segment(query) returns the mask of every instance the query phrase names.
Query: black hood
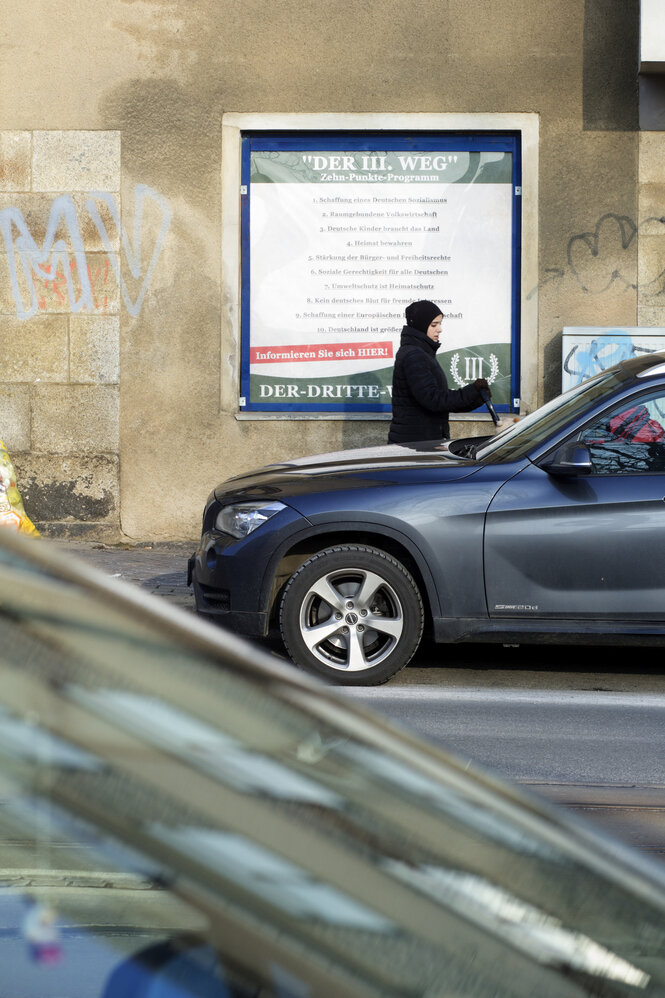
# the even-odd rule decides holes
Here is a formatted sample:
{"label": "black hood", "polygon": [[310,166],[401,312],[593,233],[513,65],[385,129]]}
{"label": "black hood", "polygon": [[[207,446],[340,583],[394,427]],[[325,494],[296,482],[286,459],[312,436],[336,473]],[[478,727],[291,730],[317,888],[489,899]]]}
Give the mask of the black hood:
{"label": "black hood", "polygon": [[215,496],[234,494],[247,497],[265,497],[304,492],[367,487],[371,484],[394,484],[396,480],[404,481],[405,473],[415,481],[424,477],[434,480],[451,480],[466,477],[478,469],[478,465],[468,459],[455,456],[448,449],[447,444],[435,440],[401,445],[389,445],[348,450],[304,457],[264,467],[227,480],[215,489]]}

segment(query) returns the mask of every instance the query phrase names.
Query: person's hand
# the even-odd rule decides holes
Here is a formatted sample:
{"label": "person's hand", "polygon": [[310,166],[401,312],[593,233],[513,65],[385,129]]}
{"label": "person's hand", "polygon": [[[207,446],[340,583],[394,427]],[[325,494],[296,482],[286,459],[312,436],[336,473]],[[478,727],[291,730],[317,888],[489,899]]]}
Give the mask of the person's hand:
{"label": "person's hand", "polygon": [[478,378],[473,384],[474,389],[480,394],[484,391],[486,392],[491,399],[491,391],[488,384],[487,380],[483,378]]}

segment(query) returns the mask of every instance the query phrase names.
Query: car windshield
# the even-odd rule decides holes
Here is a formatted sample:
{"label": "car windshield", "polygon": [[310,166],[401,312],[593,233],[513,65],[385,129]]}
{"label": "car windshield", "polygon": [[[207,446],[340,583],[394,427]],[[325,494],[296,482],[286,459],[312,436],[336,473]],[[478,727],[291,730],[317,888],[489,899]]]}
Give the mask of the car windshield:
{"label": "car windshield", "polygon": [[497,463],[513,461],[524,457],[538,444],[581,415],[592,405],[615,389],[628,378],[623,368],[615,367],[587,380],[555,398],[496,436],[482,442],[473,456],[476,460]]}
{"label": "car windshield", "polygon": [[579,998],[583,995],[664,995],[663,937],[665,881],[659,868],[643,864],[494,780],[400,733],[228,634],[219,634],[146,596],[47,556],[45,543],[0,534],[0,894],[3,995],[133,998],[145,995],[293,998],[410,998],[431,995]]}

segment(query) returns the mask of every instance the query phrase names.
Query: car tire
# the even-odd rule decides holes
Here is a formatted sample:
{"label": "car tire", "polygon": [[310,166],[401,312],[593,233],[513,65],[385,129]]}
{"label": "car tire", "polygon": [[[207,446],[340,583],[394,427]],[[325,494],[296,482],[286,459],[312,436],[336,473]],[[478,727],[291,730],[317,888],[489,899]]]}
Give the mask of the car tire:
{"label": "car tire", "polygon": [[420,592],[412,576],[399,561],[379,549],[362,545],[340,545],[323,550],[309,559],[291,576],[284,590],[280,608],[280,629],[286,649],[296,665],[340,685],[375,685],[385,682],[407,665],[420,643],[424,621],[424,611]]}

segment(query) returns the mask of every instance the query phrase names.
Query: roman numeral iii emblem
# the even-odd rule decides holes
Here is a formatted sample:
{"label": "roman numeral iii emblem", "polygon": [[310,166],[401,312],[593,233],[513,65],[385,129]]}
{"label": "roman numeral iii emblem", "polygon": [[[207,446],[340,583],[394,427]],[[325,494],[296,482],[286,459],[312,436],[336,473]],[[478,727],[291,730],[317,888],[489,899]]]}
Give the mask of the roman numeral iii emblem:
{"label": "roman numeral iii emblem", "polygon": [[459,353],[455,353],[451,358],[450,367],[450,373],[455,383],[460,387],[472,382],[479,378],[485,377],[490,385],[495,381],[499,373],[499,360],[492,352],[489,357],[489,372],[486,371],[487,364],[484,358],[480,356],[468,355],[464,357],[463,368],[463,375],[462,373]]}
{"label": "roman numeral iii emblem", "polygon": [[465,359],[465,382],[471,382],[476,380],[476,379],[484,377],[483,370],[483,358],[479,357],[467,357]]}

